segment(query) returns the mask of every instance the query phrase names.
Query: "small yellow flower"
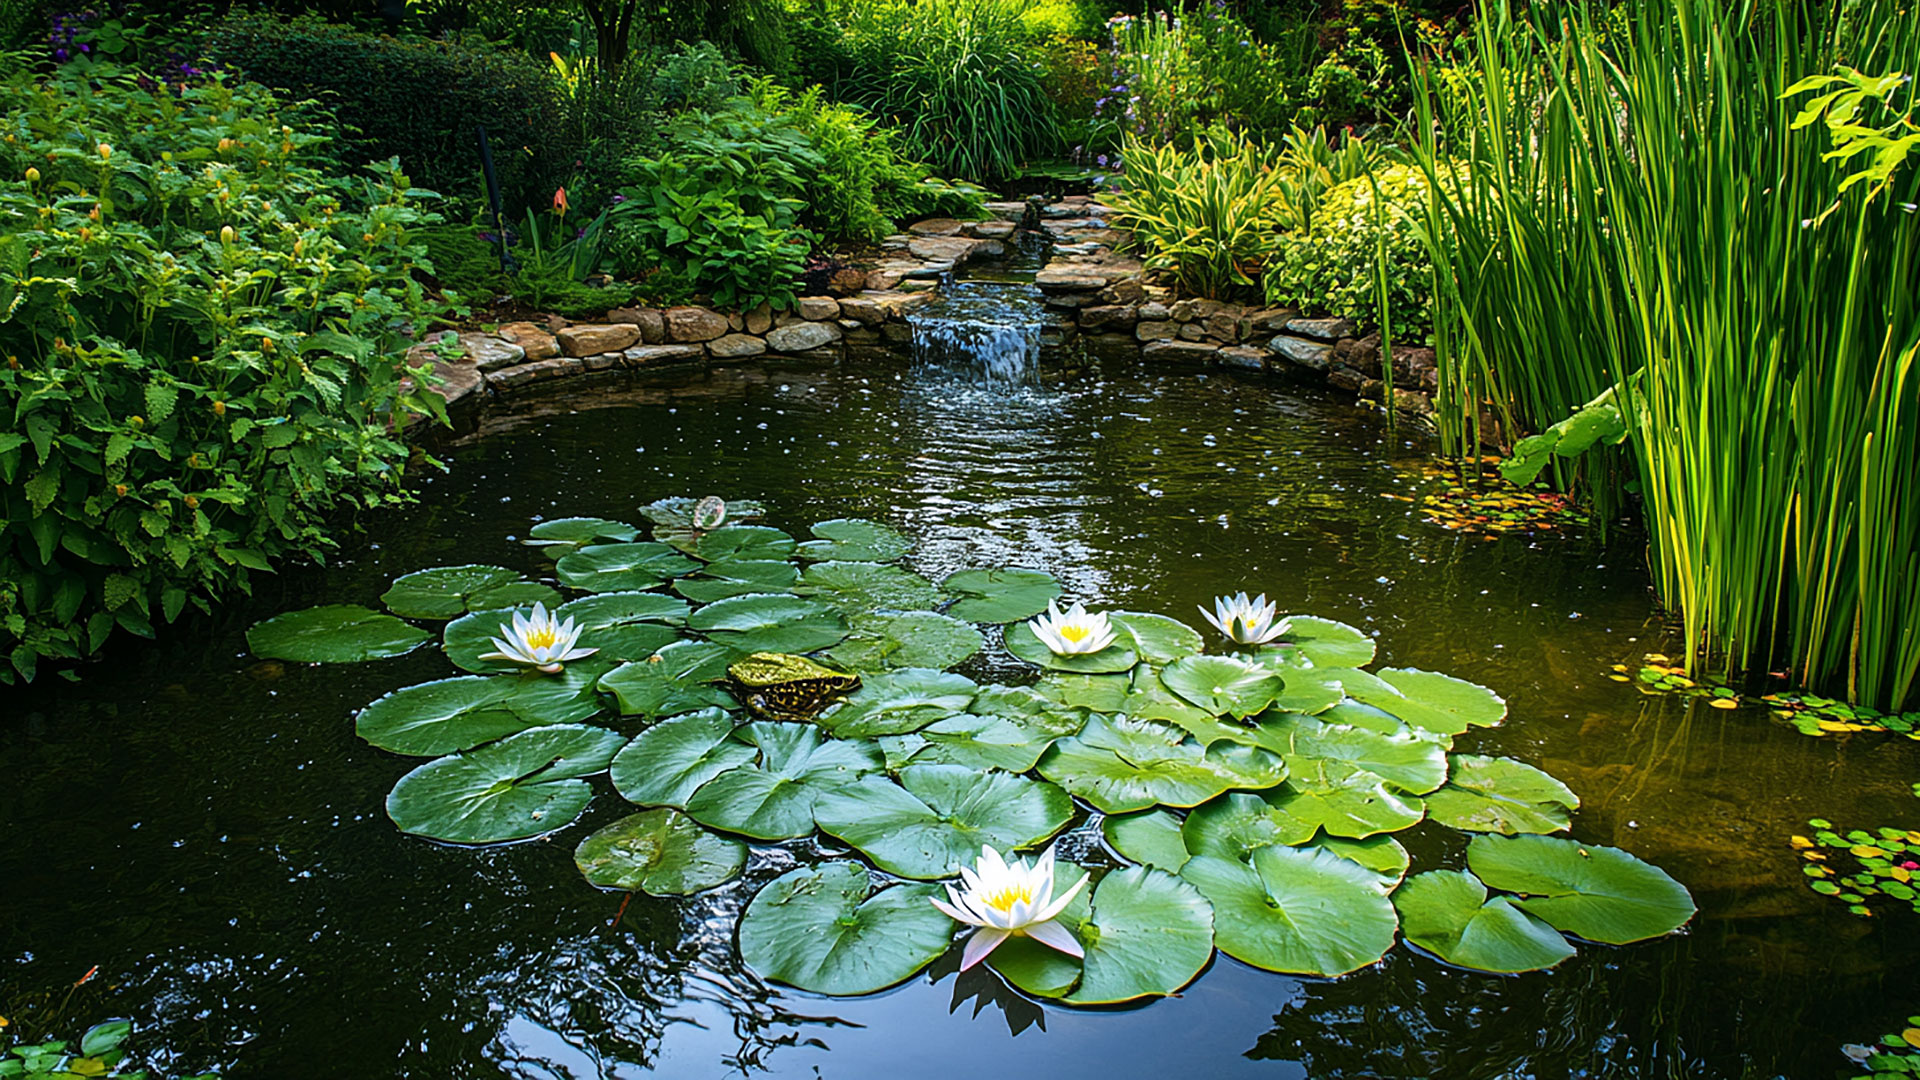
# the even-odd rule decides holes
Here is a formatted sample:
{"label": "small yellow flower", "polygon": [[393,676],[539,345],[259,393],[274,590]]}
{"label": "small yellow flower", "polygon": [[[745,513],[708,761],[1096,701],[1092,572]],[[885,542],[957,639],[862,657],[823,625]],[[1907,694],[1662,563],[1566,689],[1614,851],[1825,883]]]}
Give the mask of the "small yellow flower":
{"label": "small yellow flower", "polygon": [[97,152],[103,161],[110,160],[114,149],[108,144],[103,142],[96,147]]}

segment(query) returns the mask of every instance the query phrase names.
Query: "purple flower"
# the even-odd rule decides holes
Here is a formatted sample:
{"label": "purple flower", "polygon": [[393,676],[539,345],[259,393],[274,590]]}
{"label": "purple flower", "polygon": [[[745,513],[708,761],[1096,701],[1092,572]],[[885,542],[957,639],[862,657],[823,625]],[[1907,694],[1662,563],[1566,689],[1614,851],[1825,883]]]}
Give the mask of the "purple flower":
{"label": "purple flower", "polygon": [[1099,166],[1104,167],[1108,166],[1109,159],[1107,155],[1101,154],[1096,157],[1096,162]]}
{"label": "purple flower", "polygon": [[626,201],[626,196],[617,193],[611,196],[610,201],[613,204],[617,205]]}

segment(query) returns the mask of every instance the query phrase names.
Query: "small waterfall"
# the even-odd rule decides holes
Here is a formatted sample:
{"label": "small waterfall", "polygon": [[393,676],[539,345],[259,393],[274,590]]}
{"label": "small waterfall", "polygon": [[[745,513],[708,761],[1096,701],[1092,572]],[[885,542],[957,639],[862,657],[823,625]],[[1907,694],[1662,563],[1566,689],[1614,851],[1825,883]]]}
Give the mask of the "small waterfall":
{"label": "small waterfall", "polygon": [[1026,240],[1032,234],[1022,234],[1013,259],[1002,269],[972,273],[964,280],[942,279],[939,299],[908,315],[915,362],[964,374],[983,384],[1029,384],[1037,381],[1044,306],[1033,277],[1045,260],[1045,248]]}

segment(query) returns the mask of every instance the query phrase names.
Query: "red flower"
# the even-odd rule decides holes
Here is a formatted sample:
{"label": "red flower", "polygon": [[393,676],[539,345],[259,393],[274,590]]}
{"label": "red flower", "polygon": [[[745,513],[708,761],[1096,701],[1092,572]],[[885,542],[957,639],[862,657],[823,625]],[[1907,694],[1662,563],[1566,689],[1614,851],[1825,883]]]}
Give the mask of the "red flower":
{"label": "red flower", "polygon": [[569,204],[565,187],[556,189],[553,200],[553,208],[555,213],[563,217],[569,208]]}

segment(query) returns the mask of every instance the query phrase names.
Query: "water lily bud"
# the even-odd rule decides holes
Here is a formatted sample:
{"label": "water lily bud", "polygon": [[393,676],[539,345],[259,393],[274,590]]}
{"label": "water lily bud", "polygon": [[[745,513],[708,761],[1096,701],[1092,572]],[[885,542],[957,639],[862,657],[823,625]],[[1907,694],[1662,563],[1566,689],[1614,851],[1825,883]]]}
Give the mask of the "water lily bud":
{"label": "water lily bud", "polygon": [[237,235],[235,229],[230,225],[224,225],[220,231],[220,237],[223,245],[230,245],[234,243]]}
{"label": "water lily bud", "polygon": [[41,178],[41,174],[37,167],[29,167],[25,173],[25,178],[28,183],[33,184],[38,183]]}
{"label": "water lily bud", "polygon": [[109,160],[113,152],[112,148],[109,144],[102,142],[95,148],[103,161]]}

